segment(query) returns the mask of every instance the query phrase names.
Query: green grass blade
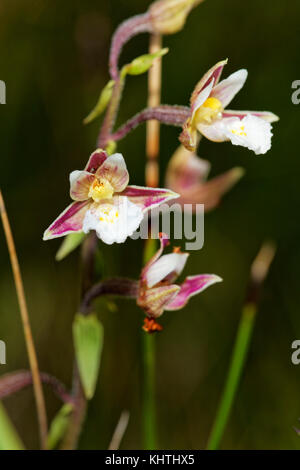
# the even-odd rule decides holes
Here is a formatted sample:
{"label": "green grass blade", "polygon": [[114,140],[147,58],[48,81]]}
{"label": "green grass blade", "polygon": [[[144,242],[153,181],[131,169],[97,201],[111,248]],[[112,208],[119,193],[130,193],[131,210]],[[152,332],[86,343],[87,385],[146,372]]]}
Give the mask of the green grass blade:
{"label": "green grass blade", "polygon": [[252,334],[257,307],[252,303],[247,303],[243,309],[241,318],[234,347],[230,366],[225,386],[217,413],[208,442],[207,447],[208,450],[214,450],[218,449],[221,440],[223,436],[232,407],[240,380],[241,375],[247,356],[248,349]]}
{"label": "green grass blade", "polygon": [[24,446],[21,440],[16,431],[14,426],[8,416],[4,407],[0,401],[0,450],[24,450]]}

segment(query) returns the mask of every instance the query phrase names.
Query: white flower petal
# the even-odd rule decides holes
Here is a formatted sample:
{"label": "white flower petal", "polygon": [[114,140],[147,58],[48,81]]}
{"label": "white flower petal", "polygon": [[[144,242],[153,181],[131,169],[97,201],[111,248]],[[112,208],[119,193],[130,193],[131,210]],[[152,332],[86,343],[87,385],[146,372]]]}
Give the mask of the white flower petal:
{"label": "white flower petal", "polygon": [[216,142],[221,142],[228,141],[229,139],[226,132],[226,129],[225,122],[230,119],[228,118],[224,119],[218,119],[214,121],[210,124],[204,124],[202,123],[198,124],[197,128],[199,132],[203,135],[209,140]]}
{"label": "white flower petal", "polygon": [[128,200],[128,198],[120,196],[115,196],[112,201],[104,202],[100,204],[93,204],[86,213],[83,223],[83,230],[86,234],[91,230],[95,230],[98,236],[105,244],[121,243],[125,242],[126,238],[134,233],[134,232],[139,226],[143,218],[143,210],[135,204]]}
{"label": "white flower petal", "polygon": [[270,123],[261,118],[252,115],[248,115],[241,120],[238,118],[227,118],[222,120],[224,125],[226,128],[226,135],[231,141],[233,145],[240,145],[248,148],[249,150],[253,150],[257,155],[266,153],[271,147],[272,127]]}
{"label": "white flower petal", "polygon": [[247,78],[248,73],[246,69],[240,69],[225,79],[220,82],[212,91],[211,96],[212,96],[220,100],[224,109],[228,105],[243,86]]}
{"label": "white flower petal", "polygon": [[173,253],[165,255],[161,256],[158,260],[151,265],[146,274],[146,278],[147,286],[150,288],[158,283],[163,280],[171,274],[172,274],[172,283],[174,278],[178,277],[185,265],[189,253]]}

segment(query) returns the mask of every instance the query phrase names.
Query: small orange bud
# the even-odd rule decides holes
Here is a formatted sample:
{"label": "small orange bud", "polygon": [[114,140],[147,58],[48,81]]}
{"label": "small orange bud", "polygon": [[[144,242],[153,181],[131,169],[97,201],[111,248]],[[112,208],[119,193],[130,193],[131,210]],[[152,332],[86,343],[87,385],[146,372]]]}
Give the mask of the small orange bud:
{"label": "small orange bud", "polygon": [[146,317],[144,320],[143,330],[149,334],[157,332],[162,331],[163,327],[158,323],[157,323],[155,319],[153,318]]}

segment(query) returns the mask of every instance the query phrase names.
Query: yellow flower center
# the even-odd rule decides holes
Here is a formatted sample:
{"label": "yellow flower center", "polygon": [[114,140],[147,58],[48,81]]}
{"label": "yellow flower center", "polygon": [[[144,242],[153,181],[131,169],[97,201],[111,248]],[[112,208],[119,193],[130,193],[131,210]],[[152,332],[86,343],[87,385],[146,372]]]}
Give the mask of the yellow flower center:
{"label": "yellow flower center", "polygon": [[92,198],[95,202],[98,202],[103,199],[108,199],[112,198],[114,191],[114,190],[111,184],[107,180],[99,181],[96,177],[90,188],[88,196]]}
{"label": "yellow flower center", "polygon": [[213,97],[209,97],[200,107],[196,112],[194,117],[195,123],[196,125],[200,123],[210,124],[211,122],[217,118],[221,117],[221,114],[223,110],[222,103],[218,99]]}
{"label": "yellow flower center", "polygon": [[99,219],[101,222],[114,223],[119,216],[119,212],[118,211],[115,207],[111,206],[104,206],[101,210],[99,215]]}

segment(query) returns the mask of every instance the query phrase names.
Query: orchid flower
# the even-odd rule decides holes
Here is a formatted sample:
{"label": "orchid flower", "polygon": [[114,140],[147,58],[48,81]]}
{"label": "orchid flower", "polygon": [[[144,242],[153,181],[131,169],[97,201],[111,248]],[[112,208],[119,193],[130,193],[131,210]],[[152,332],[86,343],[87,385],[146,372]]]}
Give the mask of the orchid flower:
{"label": "orchid flower", "polygon": [[272,127],[270,123],[277,121],[279,119],[275,114],[268,112],[244,111],[234,111],[225,109],[243,86],[246,80],[248,74],[246,69],[241,69],[231,75],[227,78],[219,82],[220,77],[227,60],[218,63],[209,70],[197,84],[191,96],[191,115],[185,123],[180,138],[181,143],[190,151],[195,151],[197,143],[197,131],[208,139],[215,142],[231,141],[232,145],[240,145],[254,151],[256,155],[265,153],[271,148]]}
{"label": "orchid flower", "polygon": [[212,274],[204,274],[188,276],[182,284],[178,285],[174,283],[182,271],[190,254],[181,252],[179,248],[174,248],[173,253],[162,255],[164,249],[169,243],[168,235],[160,232],[160,248],[143,269],[141,275],[137,303],[145,312],[147,316],[145,320],[144,330],[151,333],[163,329],[155,320],[162,315],[165,310],[178,310],[184,307],[187,303],[190,297],[195,295],[201,292],[208,287],[223,280],[219,276]]}
{"label": "orchid flower", "polygon": [[107,244],[122,243],[138,228],[146,212],[151,209],[179,196],[170,190],[135,186],[128,186],[129,176],[123,156],[117,153],[109,156],[103,150],[99,149],[92,153],[86,166],[83,171],[73,171],[70,175],[70,195],[74,202],[66,208],[44,233],[44,240],[65,236],[70,233],[79,232],[87,233],[91,230],[95,230],[98,237]]}
{"label": "orchid flower", "polygon": [[181,145],[176,151],[170,160],[166,174],[166,187],[179,193],[181,197],[176,201],[187,209],[191,203],[193,213],[197,209],[196,204],[204,204],[204,210],[209,211],[215,208],[219,203],[223,195],[233,187],[244,174],[244,170],[240,167],[236,167],[207,181],[207,177],[211,167],[210,163],[206,160],[200,158],[195,154],[189,151]]}

